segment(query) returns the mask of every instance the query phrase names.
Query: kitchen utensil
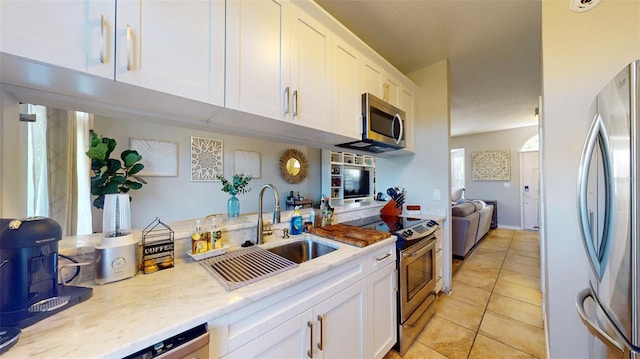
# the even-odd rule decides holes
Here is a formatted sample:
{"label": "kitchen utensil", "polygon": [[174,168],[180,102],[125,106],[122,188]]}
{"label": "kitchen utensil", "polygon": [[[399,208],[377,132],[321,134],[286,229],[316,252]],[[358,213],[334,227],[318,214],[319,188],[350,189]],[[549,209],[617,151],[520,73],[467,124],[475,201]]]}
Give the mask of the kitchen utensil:
{"label": "kitchen utensil", "polygon": [[395,199],[397,196],[398,195],[396,191],[392,188],[388,188],[387,190],[387,194],[391,196],[391,198],[395,200]]}

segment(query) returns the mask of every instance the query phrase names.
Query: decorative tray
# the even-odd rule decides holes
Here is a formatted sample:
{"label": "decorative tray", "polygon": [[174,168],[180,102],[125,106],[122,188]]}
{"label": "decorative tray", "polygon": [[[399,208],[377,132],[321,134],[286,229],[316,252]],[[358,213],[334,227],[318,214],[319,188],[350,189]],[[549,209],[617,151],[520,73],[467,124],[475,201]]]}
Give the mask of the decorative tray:
{"label": "decorative tray", "polygon": [[185,253],[191,258],[197,261],[198,261],[216,256],[222,255],[222,254],[226,253],[230,246],[226,245],[223,248],[215,249],[210,250],[205,252],[196,254],[192,254],[190,250]]}

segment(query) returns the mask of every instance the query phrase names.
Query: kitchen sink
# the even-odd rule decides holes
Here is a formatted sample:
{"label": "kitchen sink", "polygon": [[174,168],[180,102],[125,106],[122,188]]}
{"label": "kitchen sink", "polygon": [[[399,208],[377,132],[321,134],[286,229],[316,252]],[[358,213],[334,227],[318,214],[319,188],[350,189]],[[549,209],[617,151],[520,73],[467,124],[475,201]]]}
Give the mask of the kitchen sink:
{"label": "kitchen sink", "polygon": [[271,252],[287,259],[291,261],[299,264],[329,253],[335,251],[337,247],[310,239],[305,239],[303,240],[284,244],[266,249]]}

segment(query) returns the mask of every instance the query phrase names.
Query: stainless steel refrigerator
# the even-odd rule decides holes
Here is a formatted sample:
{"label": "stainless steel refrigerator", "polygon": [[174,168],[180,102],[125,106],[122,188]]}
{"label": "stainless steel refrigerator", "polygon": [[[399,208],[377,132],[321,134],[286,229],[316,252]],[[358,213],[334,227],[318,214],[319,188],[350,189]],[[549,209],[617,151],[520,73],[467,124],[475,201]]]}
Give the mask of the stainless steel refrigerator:
{"label": "stainless steel refrigerator", "polygon": [[638,74],[640,60],[632,63],[611,80],[598,94],[594,103],[592,122],[583,149],[578,178],[578,216],[584,246],[592,274],[589,283],[585,283],[585,289],[578,293],[576,302],[581,320],[594,335],[592,358],[609,358],[616,357],[640,359],[640,340],[639,336],[640,306],[639,290],[640,286],[639,200],[638,185],[638,101],[639,91]]}

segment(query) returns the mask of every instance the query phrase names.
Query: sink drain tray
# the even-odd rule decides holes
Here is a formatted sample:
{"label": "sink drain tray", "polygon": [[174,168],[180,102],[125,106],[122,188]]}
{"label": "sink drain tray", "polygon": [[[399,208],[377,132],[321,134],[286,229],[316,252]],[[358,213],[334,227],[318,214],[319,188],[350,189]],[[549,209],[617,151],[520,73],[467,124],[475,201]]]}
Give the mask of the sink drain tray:
{"label": "sink drain tray", "polygon": [[253,246],[229,252],[223,255],[198,261],[200,264],[229,291],[242,287],[288,270],[297,267],[297,264],[285,258],[257,246]]}

